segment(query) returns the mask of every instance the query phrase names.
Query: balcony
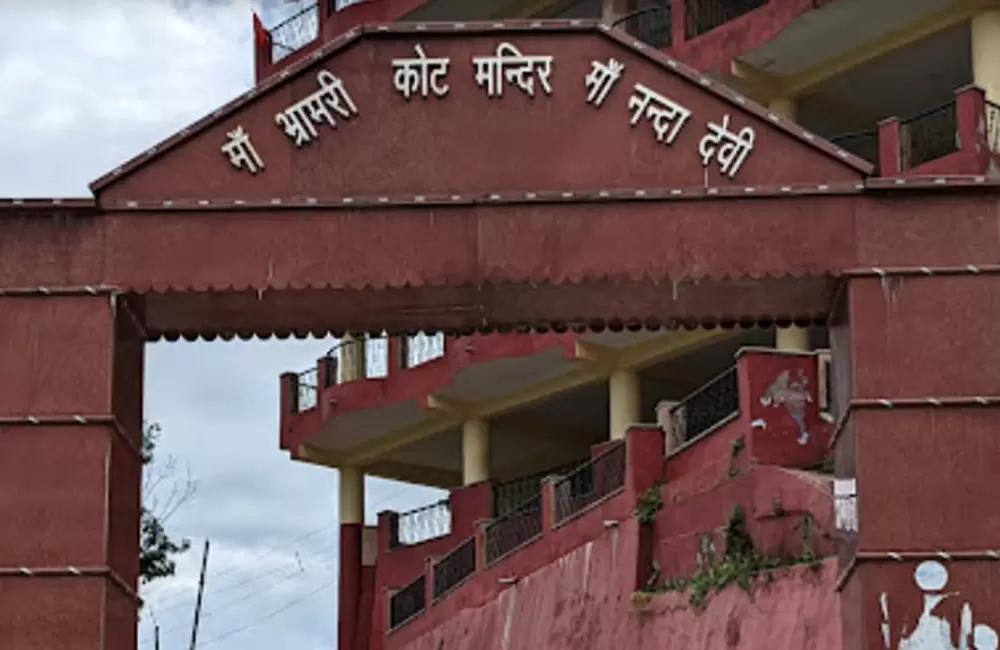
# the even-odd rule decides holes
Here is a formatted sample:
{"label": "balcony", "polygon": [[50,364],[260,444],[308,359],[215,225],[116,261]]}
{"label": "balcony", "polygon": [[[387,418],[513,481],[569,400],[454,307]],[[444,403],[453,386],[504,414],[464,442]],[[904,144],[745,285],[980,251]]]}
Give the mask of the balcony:
{"label": "balcony", "polygon": [[915,115],[903,118],[892,118],[883,122],[879,129],[880,176],[980,175],[990,173],[1000,165],[1000,106],[987,101],[982,90],[972,85],[957,91],[951,101]]}
{"label": "balcony", "polygon": [[[739,351],[736,363],[668,409],[669,419],[662,426],[634,425],[625,439],[595,444],[590,457],[568,467],[552,469],[541,481],[535,476],[519,504],[497,513],[498,493],[509,489],[502,485],[479,484],[453,491],[449,498],[450,532],[407,546],[395,540],[414,535],[404,528],[417,525],[410,514],[380,513],[376,592],[390,591],[385,612],[376,607],[373,630],[386,630],[390,639],[402,633],[400,643],[425,633],[460,609],[538,569],[630,517],[640,494],[659,483],[664,505],[647,552],[674,572],[693,569],[696,552],[679,559],[663,552],[699,540],[690,530],[692,509],[728,512],[735,500],[754,511],[755,484],[782,485],[783,494],[794,496],[798,475],[769,468],[812,468],[825,459],[832,429],[820,407],[827,404],[824,354],[795,354],[752,348]],[[763,547],[780,554],[795,536],[795,522],[763,513],[749,524]],[[816,531],[830,527],[829,497],[813,483],[803,493],[802,511],[819,522]],[[833,552],[829,542],[818,543],[822,553]]]}

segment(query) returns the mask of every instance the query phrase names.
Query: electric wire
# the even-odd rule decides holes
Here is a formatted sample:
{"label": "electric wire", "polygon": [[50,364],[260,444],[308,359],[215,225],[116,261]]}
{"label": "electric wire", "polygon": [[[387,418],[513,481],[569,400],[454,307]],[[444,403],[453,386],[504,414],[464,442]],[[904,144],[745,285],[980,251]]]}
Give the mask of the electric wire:
{"label": "electric wire", "polygon": [[[255,599],[279,586],[307,576],[316,571],[322,571],[332,569],[337,561],[332,560],[307,569],[303,569],[286,575],[270,584],[249,592],[237,598],[210,606],[208,610],[201,615],[202,620],[208,619],[222,612],[228,611],[243,603]],[[163,635],[167,635],[182,629],[189,629],[190,623],[185,621],[162,630]],[[206,599],[217,594],[206,590]],[[148,639],[142,646],[150,646],[154,640]],[[163,610],[159,610],[161,617]]]}
{"label": "electric wire", "polygon": [[204,642],[198,642],[197,647],[202,648],[214,645],[226,639],[246,631],[274,618],[300,604],[305,602],[314,596],[333,586],[337,581],[337,577],[322,584],[317,588],[287,602],[281,607],[262,616],[255,617],[251,623],[228,631],[214,637]]}
{"label": "electric wire", "polygon": [[[289,547],[296,543],[313,537],[338,525],[335,521],[306,532],[285,542],[280,546],[269,549],[245,561],[247,565],[257,563],[276,554],[289,551]],[[172,592],[167,592],[160,598],[154,596],[150,599],[157,602],[157,610],[161,614],[190,604],[191,595]],[[251,583],[284,570],[286,567],[276,567],[269,570],[223,586],[213,590],[214,594],[222,593]],[[395,499],[412,490],[414,486],[409,485],[401,488],[373,503],[370,508],[375,509],[384,503]],[[244,565],[230,567],[217,573],[211,573],[206,577],[216,582],[222,577],[237,571],[244,570]]]}

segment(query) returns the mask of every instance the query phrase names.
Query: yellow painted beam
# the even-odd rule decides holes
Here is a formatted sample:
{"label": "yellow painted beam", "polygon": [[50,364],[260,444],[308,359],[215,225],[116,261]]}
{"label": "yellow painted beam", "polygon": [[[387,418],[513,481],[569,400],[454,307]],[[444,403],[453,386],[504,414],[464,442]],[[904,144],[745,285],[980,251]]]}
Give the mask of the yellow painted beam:
{"label": "yellow painted beam", "polygon": [[467,418],[466,415],[474,411],[475,405],[465,401],[447,397],[436,394],[429,394],[426,401],[427,408],[451,415]]}
{"label": "yellow painted beam", "polygon": [[[353,465],[369,465],[393,451],[440,434],[450,429],[461,426],[462,421],[474,419],[489,421],[504,415],[518,411],[556,395],[565,393],[590,385],[606,381],[613,369],[601,364],[589,364],[569,371],[566,375],[496,398],[472,403],[436,395],[428,400],[428,406],[438,413],[436,417],[358,446],[344,453],[344,462]],[[618,357],[618,364],[620,368],[635,369],[658,363],[671,357],[681,355],[730,336],[728,332],[717,330],[709,332],[695,330],[674,332],[624,348]]]}
{"label": "yellow painted beam", "polygon": [[712,344],[736,336],[731,332],[719,329],[709,331],[701,330],[677,331],[624,348],[618,360],[618,369],[639,370],[689,353]]}
{"label": "yellow painted beam", "polygon": [[450,428],[460,426],[463,420],[470,419],[491,420],[501,415],[521,409],[557,394],[568,392],[577,388],[602,381],[606,375],[603,371],[585,368],[572,371],[561,377],[494,399],[478,402],[467,410],[458,412],[440,411],[441,415],[433,421],[421,423],[356,447],[344,454],[348,463],[358,465],[368,464],[395,450],[437,435]]}
{"label": "yellow painted beam", "polygon": [[781,86],[781,96],[796,97],[811,91],[856,68],[925,39],[935,34],[970,20],[986,3],[981,0],[965,0],[956,2],[942,10],[926,16],[859,47],[833,58],[811,69],[787,78]]}
{"label": "yellow painted beam", "polygon": [[[365,475],[444,489],[449,489],[460,486],[462,482],[461,472],[444,469],[385,460],[381,460],[364,468]],[[334,452],[319,449],[306,445],[300,445],[297,461],[338,470],[344,464],[342,456]]]}

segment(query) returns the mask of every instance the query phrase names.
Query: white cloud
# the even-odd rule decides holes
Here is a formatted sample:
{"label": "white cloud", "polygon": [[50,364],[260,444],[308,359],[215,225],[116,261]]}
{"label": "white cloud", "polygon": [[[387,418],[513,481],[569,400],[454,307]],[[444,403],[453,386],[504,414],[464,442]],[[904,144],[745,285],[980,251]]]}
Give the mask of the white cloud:
{"label": "white cloud", "polygon": [[[154,344],[147,349],[146,416],[164,427],[159,451],[189,465],[199,483],[198,494],[168,522],[171,533],[191,538],[195,548],[178,562],[178,575],[143,590],[152,608],[142,616],[140,648],[152,648],[153,613],[161,628],[163,647],[182,647],[188,642],[203,539],[208,536],[212,544],[199,647],[252,649],[332,647],[336,640],[337,472],[290,462],[278,448],[277,376],[284,370],[308,367],[331,342],[310,340],[294,342]],[[0,197],[88,196],[87,183],[242,92],[253,83],[250,0],[21,0],[4,3],[0,15],[6,28],[0,47]],[[373,479],[368,483],[367,516],[372,523],[377,511],[391,507],[402,511],[437,499],[437,492]],[[270,22],[297,10],[296,5],[273,0],[264,12]]]}

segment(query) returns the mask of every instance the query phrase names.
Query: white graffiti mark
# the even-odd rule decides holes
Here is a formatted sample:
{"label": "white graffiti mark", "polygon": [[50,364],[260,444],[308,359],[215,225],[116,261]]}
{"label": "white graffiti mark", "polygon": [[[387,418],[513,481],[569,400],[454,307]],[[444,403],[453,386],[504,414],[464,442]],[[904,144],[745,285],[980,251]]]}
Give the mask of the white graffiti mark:
{"label": "white graffiti mark", "polygon": [[812,396],[808,389],[809,382],[803,370],[799,368],[796,378],[792,379],[790,370],[782,371],[760,399],[761,405],[765,407],[773,406],[777,408],[783,406],[799,427],[798,445],[804,445],[810,441],[810,435],[805,424],[805,415],[806,405],[814,401]]}
{"label": "white graffiti mark", "polygon": [[835,526],[837,530],[854,533],[858,532],[856,479],[835,479],[834,486]]}
{"label": "white graffiti mark", "polygon": [[[900,630],[901,638],[896,650],[998,650],[1000,640],[996,630],[985,624],[973,624],[973,613],[970,603],[965,603],[962,608],[957,647],[952,644],[951,622],[935,613],[937,606],[946,599],[960,595],[958,591],[947,593],[942,592],[948,583],[949,575],[946,567],[938,561],[929,560],[918,565],[914,572],[914,581],[923,593],[923,610],[912,632],[905,626]],[[885,650],[891,650],[891,626],[887,593],[882,593],[880,599],[882,619],[881,629]]]}

